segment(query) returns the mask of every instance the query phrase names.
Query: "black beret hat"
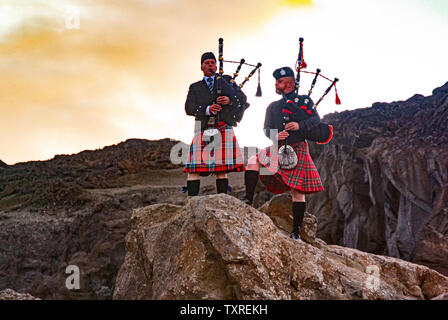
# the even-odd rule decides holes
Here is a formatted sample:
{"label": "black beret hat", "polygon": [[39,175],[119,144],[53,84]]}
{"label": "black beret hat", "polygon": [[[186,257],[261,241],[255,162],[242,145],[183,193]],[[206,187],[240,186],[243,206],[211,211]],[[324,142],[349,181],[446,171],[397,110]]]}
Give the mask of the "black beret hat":
{"label": "black beret hat", "polygon": [[203,62],[208,59],[214,59],[216,63],[216,60],[215,55],[211,52],[208,52],[204,53],[201,57],[201,66]]}
{"label": "black beret hat", "polygon": [[287,67],[281,67],[283,68],[276,69],[273,73],[274,78],[277,80],[280,78],[285,77],[294,77],[294,72],[291,68]]}

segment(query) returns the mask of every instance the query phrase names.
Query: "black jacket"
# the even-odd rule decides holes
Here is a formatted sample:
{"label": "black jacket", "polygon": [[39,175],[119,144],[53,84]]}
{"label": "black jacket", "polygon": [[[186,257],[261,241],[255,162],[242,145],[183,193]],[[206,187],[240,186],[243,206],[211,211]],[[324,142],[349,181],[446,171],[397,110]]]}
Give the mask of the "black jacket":
{"label": "black jacket", "polygon": [[215,77],[214,93],[211,93],[205,81],[203,80],[194,83],[190,85],[185,105],[185,110],[187,115],[194,116],[196,120],[201,120],[201,130],[205,129],[210,118],[213,114],[208,117],[205,113],[208,106],[214,104],[218,95],[217,92],[217,88],[221,89],[221,95],[230,97],[230,105],[223,106],[223,109],[218,114],[218,121],[224,121],[231,126],[235,126],[241,120],[242,114],[247,106],[246,97],[242,91],[234,88],[226,82],[217,82],[225,80],[221,79],[217,80]]}
{"label": "black jacket", "polygon": [[[279,133],[284,130],[286,123],[291,122],[299,122],[299,131],[288,131],[289,135],[287,139],[288,144],[292,144],[296,142],[304,141],[306,140],[308,132],[320,125],[320,118],[315,108],[313,102],[309,96],[297,96],[292,92],[281,99],[270,104],[267,109],[265,118],[264,129],[265,135],[270,139],[270,129],[277,129]],[[295,102],[293,103],[287,103],[288,100],[292,100]],[[271,138],[277,139],[276,135]],[[295,98],[299,100],[294,101]]]}

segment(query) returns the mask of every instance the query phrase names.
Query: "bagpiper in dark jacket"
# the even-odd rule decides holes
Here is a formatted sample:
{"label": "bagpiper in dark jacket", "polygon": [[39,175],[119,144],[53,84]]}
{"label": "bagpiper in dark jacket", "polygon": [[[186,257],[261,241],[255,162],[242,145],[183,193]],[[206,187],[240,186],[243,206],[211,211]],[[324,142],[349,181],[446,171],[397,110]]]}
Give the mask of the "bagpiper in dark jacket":
{"label": "bagpiper in dark jacket", "polygon": [[[288,144],[304,141],[307,137],[307,133],[320,125],[320,118],[314,106],[313,102],[309,96],[298,96],[293,91],[285,96],[281,99],[270,104],[266,111],[264,126],[265,135],[270,139],[270,129],[277,129],[279,133],[284,130],[286,123],[291,122],[298,122],[299,126],[299,131],[288,131],[289,137],[287,138]],[[288,100],[295,100],[297,97],[298,101],[293,104],[291,103],[287,103]],[[271,138],[276,138],[276,136]]]}
{"label": "bagpiper in dark jacket", "polygon": [[[210,119],[215,115],[211,114],[207,117],[206,112],[207,106],[214,104],[218,95],[217,92],[217,88],[222,90],[220,96],[228,96],[230,99],[230,105],[222,106],[222,110],[218,114],[218,119],[225,122],[231,126],[236,126],[237,122],[241,121],[244,111],[248,107],[247,98],[241,89],[230,85],[227,81],[225,83],[222,78],[218,80],[215,79],[214,91],[211,93],[205,81],[203,80],[194,83],[190,85],[185,105],[185,110],[187,115],[194,116],[196,120],[201,120],[201,130],[205,130]],[[224,75],[223,78],[229,79],[229,76]]]}

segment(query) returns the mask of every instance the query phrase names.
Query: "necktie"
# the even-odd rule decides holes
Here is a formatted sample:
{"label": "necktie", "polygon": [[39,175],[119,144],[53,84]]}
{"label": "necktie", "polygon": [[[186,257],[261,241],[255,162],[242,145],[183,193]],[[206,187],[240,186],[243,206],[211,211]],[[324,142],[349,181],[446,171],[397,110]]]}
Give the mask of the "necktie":
{"label": "necktie", "polygon": [[213,93],[213,79],[214,78],[210,77],[208,78],[207,79],[207,84],[211,93]]}

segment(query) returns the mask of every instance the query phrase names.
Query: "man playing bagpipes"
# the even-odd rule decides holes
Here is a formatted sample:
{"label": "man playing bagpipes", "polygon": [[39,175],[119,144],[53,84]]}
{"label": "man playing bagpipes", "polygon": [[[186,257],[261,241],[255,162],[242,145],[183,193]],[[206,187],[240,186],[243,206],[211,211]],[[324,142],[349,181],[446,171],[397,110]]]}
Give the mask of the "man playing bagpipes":
{"label": "man playing bagpipes", "polygon": [[[242,58],[233,77],[223,74],[223,39],[219,38],[219,74],[215,74],[217,70],[216,58],[212,52],[206,52],[201,57],[201,69],[204,75],[204,79],[190,85],[185,105],[187,115],[194,116],[196,121],[194,138],[190,146],[190,150],[184,172],[188,173],[187,182],[188,196],[198,195],[200,184],[200,176],[216,175],[216,181],[217,193],[227,193],[228,187],[227,173],[234,171],[244,171],[245,169],[240,149],[232,127],[242,120],[244,112],[249,106],[246,96],[241,89],[253,74],[262,66],[260,62],[256,66],[246,63]],[[235,80],[243,64],[255,67],[240,85],[236,84]],[[261,88],[258,84],[257,96],[261,96]],[[239,62],[227,61],[234,63]]]}
{"label": "man playing bagpipes", "polygon": [[[216,59],[213,53],[207,52],[201,56],[201,69],[204,75],[202,80],[190,85],[185,105],[187,115],[194,116],[196,121],[194,137],[190,147],[190,151],[184,172],[188,173],[187,184],[188,196],[198,195],[200,186],[200,176],[215,174],[217,178],[216,181],[217,193],[227,193],[228,185],[227,172],[238,171],[244,171],[245,169],[239,146],[232,127],[242,118],[242,112],[235,115],[228,116],[226,108],[246,103],[246,97],[242,91],[231,87],[221,79],[217,79],[216,71],[217,71]],[[217,90],[219,84],[223,87],[219,96]]]}
{"label": "man playing bagpipes", "polygon": [[[300,228],[306,209],[305,195],[319,192],[324,190],[319,174],[309,153],[307,139],[319,143],[328,143],[332,137],[332,126],[321,122],[316,107],[339,79],[335,79],[315,106],[310,96],[321,69],[317,69],[311,88],[307,95],[297,95],[300,81],[300,69],[302,65],[302,44],[303,38],[300,38],[300,50],[297,69],[297,78],[294,77],[294,71],[288,67],[279,68],[273,72],[276,93],[283,95],[281,99],[270,104],[266,111],[264,129],[266,136],[273,141],[273,146],[264,149],[249,159],[245,175],[246,196],[243,201],[251,205],[253,200],[255,188],[259,177],[270,192],[278,194],[290,191],[292,196],[293,230],[290,238],[300,241]],[[340,102],[337,96],[337,103]]]}
{"label": "man playing bagpipes", "polygon": [[[282,99],[270,104],[266,111],[264,127],[265,134],[272,139],[278,140],[278,146],[287,139],[297,157],[297,165],[291,169],[283,169],[279,167],[277,158],[270,152],[269,148],[264,149],[257,155],[249,159],[247,170],[245,174],[246,196],[245,202],[252,204],[255,188],[259,177],[260,165],[268,170],[267,175],[260,175],[260,179],[271,193],[279,194],[290,190],[293,202],[293,231],[292,237],[299,240],[300,226],[306,209],[305,194],[317,193],[324,190],[321,180],[310,155],[304,133],[320,124],[320,119],[315,109],[309,107],[306,109],[312,113],[308,118],[298,108],[288,108],[287,102],[298,98],[300,102],[306,105],[304,99],[294,93],[295,78],[293,70],[287,67],[283,67],[274,71],[273,75],[276,80],[275,87],[277,93],[283,95]],[[289,121],[285,124],[284,114],[289,115]],[[312,101],[308,100],[308,106],[312,106]]]}

